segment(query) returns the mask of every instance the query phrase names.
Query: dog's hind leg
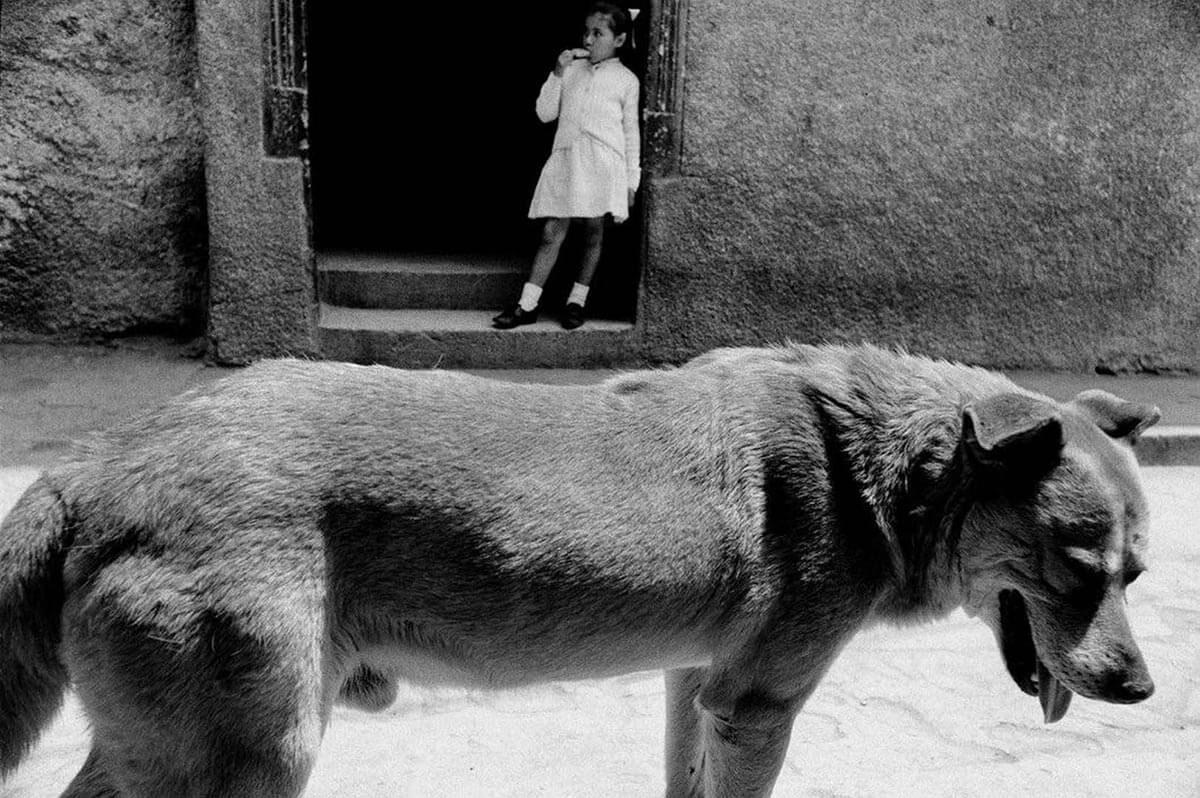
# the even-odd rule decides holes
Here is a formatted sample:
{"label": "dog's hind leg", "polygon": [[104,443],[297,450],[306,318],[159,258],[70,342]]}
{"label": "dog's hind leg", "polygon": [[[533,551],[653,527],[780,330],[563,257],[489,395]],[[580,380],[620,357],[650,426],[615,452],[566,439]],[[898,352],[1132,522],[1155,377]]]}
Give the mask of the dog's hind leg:
{"label": "dog's hind leg", "polygon": [[769,796],[783,762],[799,701],[782,701],[751,693],[740,697],[719,714],[703,706],[701,697],[708,675],[708,669],[686,669],[667,672],[667,732],[666,736],[667,798],[713,798]]}
{"label": "dog's hind leg", "polygon": [[143,681],[136,670],[101,673],[99,684],[94,673],[81,679],[80,695],[92,724],[96,748],[68,796],[105,796],[104,788],[115,788],[112,794],[130,798],[156,798],[167,795],[191,798],[231,798],[238,796],[293,798],[301,794],[316,756],[327,715],[323,700],[319,666],[310,668],[294,661],[264,660],[249,670],[247,656],[258,656],[242,638],[231,642],[205,641],[213,658],[230,658],[231,673],[209,672],[185,655],[172,657],[178,669],[175,678],[165,678],[145,646],[137,649],[146,664]]}
{"label": "dog's hind leg", "polygon": [[95,751],[76,783],[79,797],[87,785],[102,784],[104,777],[122,798],[230,798],[237,796],[292,798],[301,795],[317,753],[332,697],[323,683],[324,631],[321,590],[267,576],[243,590],[212,589],[202,592],[172,591],[177,580],[153,594],[157,604],[145,605],[146,586],[162,576],[143,562],[137,572],[141,581],[102,579],[74,599],[68,611],[66,656],[82,702],[93,727]]}

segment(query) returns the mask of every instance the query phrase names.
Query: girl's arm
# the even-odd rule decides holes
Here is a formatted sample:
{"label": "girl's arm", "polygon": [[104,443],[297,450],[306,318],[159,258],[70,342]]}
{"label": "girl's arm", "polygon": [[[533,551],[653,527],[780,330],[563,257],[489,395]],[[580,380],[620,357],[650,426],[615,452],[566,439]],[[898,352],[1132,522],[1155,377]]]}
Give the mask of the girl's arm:
{"label": "girl's arm", "polygon": [[622,99],[622,121],[625,143],[625,153],[628,187],[631,192],[636,191],[640,184],[640,143],[639,120],[639,93],[640,89],[638,81],[634,78],[630,80]]}
{"label": "girl's arm", "polygon": [[538,118],[545,123],[553,121],[558,117],[559,113],[562,85],[562,76],[566,68],[576,59],[586,56],[587,50],[578,49],[564,50],[558,57],[553,71],[541,88],[535,107]]}
{"label": "girl's arm", "polygon": [[541,87],[536,103],[535,108],[539,120],[544,123],[548,123],[558,119],[562,87],[562,78],[552,72]]}

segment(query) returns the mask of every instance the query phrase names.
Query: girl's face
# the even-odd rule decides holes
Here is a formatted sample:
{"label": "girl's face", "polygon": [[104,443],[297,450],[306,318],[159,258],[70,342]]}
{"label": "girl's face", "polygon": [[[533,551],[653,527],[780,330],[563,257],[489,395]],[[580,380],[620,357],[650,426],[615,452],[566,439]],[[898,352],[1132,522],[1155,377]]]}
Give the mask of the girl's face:
{"label": "girl's face", "polygon": [[617,49],[625,43],[626,34],[614,36],[609,17],[604,14],[596,13],[588,16],[585,22],[585,30],[583,44],[589,52],[589,62],[595,64],[614,56]]}

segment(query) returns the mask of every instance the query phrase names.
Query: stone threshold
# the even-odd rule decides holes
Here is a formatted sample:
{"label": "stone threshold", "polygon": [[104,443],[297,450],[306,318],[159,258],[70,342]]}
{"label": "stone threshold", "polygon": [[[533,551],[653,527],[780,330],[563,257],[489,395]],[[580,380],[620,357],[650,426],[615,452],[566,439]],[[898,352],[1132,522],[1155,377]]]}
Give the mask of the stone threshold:
{"label": "stone threshold", "polygon": [[600,368],[634,364],[638,359],[637,334],[633,322],[607,319],[589,319],[583,327],[567,332],[553,315],[544,316],[535,324],[508,330],[496,330],[490,326],[495,310],[364,309],[343,307],[324,303],[319,308],[318,345],[322,357],[360,363],[378,363],[407,368]]}

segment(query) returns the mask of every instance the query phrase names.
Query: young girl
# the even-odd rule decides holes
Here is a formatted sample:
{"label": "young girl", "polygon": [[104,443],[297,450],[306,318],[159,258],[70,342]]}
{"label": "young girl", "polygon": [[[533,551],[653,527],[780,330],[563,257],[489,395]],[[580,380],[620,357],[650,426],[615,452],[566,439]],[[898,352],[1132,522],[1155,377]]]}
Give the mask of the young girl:
{"label": "young girl", "polygon": [[640,180],[640,144],[638,120],[639,83],[635,75],[618,60],[617,51],[625,44],[631,27],[630,12],[610,2],[593,3],[585,20],[584,47],[561,52],[535,103],[538,116],[543,122],[558,121],[552,152],[543,169],[530,206],[529,218],[545,218],[541,241],[517,305],[493,318],[494,327],[507,329],[536,322],[542,289],[554,266],[572,219],[579,219],[584,232],[584,248],[581,266],[561,319],[563,328],[572,329],[582,325],[588,290],[600,256],[606,215],[611,214],[618,224],[626,219]]}

